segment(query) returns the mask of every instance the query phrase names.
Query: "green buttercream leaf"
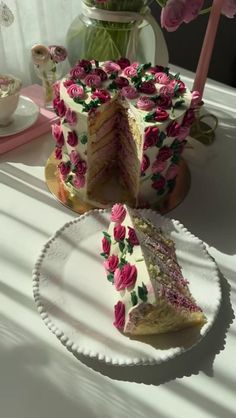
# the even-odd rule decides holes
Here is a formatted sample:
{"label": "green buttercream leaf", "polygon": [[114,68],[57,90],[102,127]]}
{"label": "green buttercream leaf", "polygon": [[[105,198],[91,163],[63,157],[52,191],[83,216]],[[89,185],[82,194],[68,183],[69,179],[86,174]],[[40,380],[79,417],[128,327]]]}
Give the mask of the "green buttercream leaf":
{"label": "green buttercream leaf", "polygon": [[106,259],[108,258],[108,255],[105,253],[100,253],[101,256]]}
{"label": "green buttercream leaf", "polygon": [[164,67],[163,72],[168,75],[169,75],[169,68],[168,67]]}
{"label": "green buttercream leaf", "polygon": [[140,299],[144,302],[146,302],[148,298],[147,299],[148,291],[144,283],[142,283],[142,287],[140,286],[138,286],[138,295]]}
{"label": "green buttercream leaf", "polygon": [[176,109],[181,107],[185,102],[185,100],[183,99],[179,99],[181,100],[177,100],[173,106],[173,109]]}
{"label": "green buttercream leaf", "polygon": [[111,238],[110,234],[106,233],[108,232],[103,231],[103,234],[105,238],[106,238],[109,243],[111,243]]}
{"label": "green buttercream leaf", "polygon": [[114,273],[109,273],[107,276],[108,281],[111,281],[109,282],[114,283]]}
{"label": "green buttercream leaf", "polygon": [[156,112],[151,112],[147,113],[148,114],[144,117],[144,121],[149,122],[154,121],[155,113]]}
{"label": "green buttercream leaf", "polygon": [[180,80],[180,73],[176,73],[174,77],[176,80]]}
{"label": "green buttercream leaf", "polygon": [[122,253],[125,247],[125,243],[122,241],[120,241],[119,244],[119,248]]}
{"label": "green buttercream leaf", "polygon": [[115,81],[111,81],[113,82],[108,85],[108,90],[114,91],[112,90],[117,90],[117,83],[116,85]]}
{"label": "green buttercream leaf", "polygon": [[131,255],[133,252],[133,246],[129,243],[131,242],[128,242],[127,249],[128,253]]}
{"label": "green buttercream leaf", "polygon": [[65,183],[71,183],[73,179],[73,176],[71,175],[69,175],[66,180]]}
{"label": "green buttercream leaf", "polygon": [[88,138],[86,134],[82,134],[80,138],[80,142],[84,145],[88,142]]}
{"label": "green buttercream leaf", "polygon": [[131,294],[131,298],[132,306],[133,306],[137,305],[138,301],[138,299],[137,295],[135,291],[132,291]]}
{"label": "green buttercream leaf", "polygon": [[95,60],[95,64],[96,68],[99,68],[99,61]]}

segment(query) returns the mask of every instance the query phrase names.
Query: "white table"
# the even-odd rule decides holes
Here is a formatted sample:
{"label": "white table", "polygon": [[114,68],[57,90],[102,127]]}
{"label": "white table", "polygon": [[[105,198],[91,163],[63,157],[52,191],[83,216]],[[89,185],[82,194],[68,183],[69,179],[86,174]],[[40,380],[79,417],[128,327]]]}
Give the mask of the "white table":
{"label": "white table", "polygon": [[[95,417],[110,418],[191,418],[195,417],[208,418],[236,417],[236,370],[235,366],[236,344],[236,330],[233,312],[236,306],[236,193],[235,181],[236,175],[236,98],[234,89],[209,81],[205,92],[206,104],[220,119],[216,140],[212,146],[206,147],[195,141],[191,142],[193,148],[188,148],[184,154],[192,173],[191,190],[182,204],[170,213],[170,217],[178,219],[190,230],[207,244],[210,253],[215,259],[222,273],[222,284],[223,300],[219,315],[209,335],[193,349],[168,363],[158,366],[123,368],[114,368],[90,361],[81,362],[74,358],[49,331],[38,314],[33,298],[31,273],[36,259],[44,243],[59,227],[76,216],[56,201],[49,192],[44,180],[44,165],[54,146],[49,134],[4,155],[0,159],[0,305],[0,418],[91,418]],[[187,84],[192,85],[192,74],[184,72]]]}

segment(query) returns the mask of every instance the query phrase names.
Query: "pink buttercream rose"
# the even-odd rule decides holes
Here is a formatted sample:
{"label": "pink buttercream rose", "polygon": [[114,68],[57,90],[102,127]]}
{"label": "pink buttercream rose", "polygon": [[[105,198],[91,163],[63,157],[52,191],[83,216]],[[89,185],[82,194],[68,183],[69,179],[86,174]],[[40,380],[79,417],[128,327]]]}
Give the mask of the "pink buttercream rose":
{"label": "pink buttercream rose", "polygon": [[102,81],[106,81],[108,77],[106,73],[103,69],[99,68],[96,68],[92,70],[91,74],[94,74],[100,77]]}
{"label": "pink buttercream rose", "polygon": [[152,173],[155,174],[163,172],[166,169],[167,165],[167,161],[155,160],[152,166]]}
{"label": "pink buttercream rose", "polygon": [[130,66],[130,62],[129,59],[125,58],[121,58],[117,60],[116,61],[116,62],[120,67],[123,71],[126,67]]}
{"label": "pink buttercream rose", "polygon": [[161,190],[164,189],[166,182],[164,178],[162,177],[161,177],[157,180],[156,180],[152,183],[152,187],[157,190]]}
{"label": "pink buttercream rose", "polygon": [[125,305],[120,300],[114,307],[114,320],[113,325],[118,329],[123,330],[125,323]]}
{"label": "pink buttercream rose", "polygon": [[150,161],[148,156],[144,154],[143,155],[141,166],[141,172],[142,174],[145,173],[145,172],[148,168],[150,165]]}
{"label": "pink buttercream rose", "polygon": [[221,11],[222,14],[229,18],[234,18],[236,14],[236,0],[225,0]]}
{"label": "pink buttercream rose", "polygon": [[66,112],[66,108],[65,104],[63,100],[58,100],[54,99],[54,103],[53,101],[55,111],[58,116],[62,118],[63,117],[64,117]]}
{"label": "pink buttercream rose", "polygon": [[116,77],[116,79],[114,81],[118,88],[119,89],[121,89],[125,87],[129,86],[129,80],[128,82],[127,78],[120,76],[118,77]]}
{"label": "pink buttercream rose", "polygon": [[180,80],[176,80],[174,79],[170,81],[169,86],[169,87],[174,89],[175,91],[177,88],[177,93],[182,94],[186,91],[186,87],[184,83]]}
{"label": "pink buttercream rose", "polygon": [[85,93],[84,88],[80,85],[76,84],[72,84],[67,88],[67,92],[70,97],[72,98],[77,97],[82,99],[85,95]]}
{"label": "pink buttercream rose", "polygon": [[72,147],[74,147],[78,145],[78,137],[75,131],[70,131],[68,134],[67,139],[67,143]]}
{"label": "pink buttercream rose", "polygon": [[114,239],[118,242],[124,240],[126,232],[126,230],[125,226],[124,226],[120,224],[119,224],[115,226],[113,231]]}
{"label": "pink buttercream rose", "polygon": [[83,188],[85,185],[85,176],[83,175],[77,175],[77,173],[73,180],[73,183],[76,188],[79,189]]}
{"label": "pink buttercream rose", "polygon": [[139,62],[133,62],[131,65],[132,68],[139,69],[137,68],[141,65],[140,64]]}
{"label": "pink buttercream rose", "polygon": [[140,96],[136,103],[137,108],[142,110],[145,111],[149,111],[155,107],[155,105],[154,101],[149,98],[150,97],[144,96]]}
{"label": "pink buttercream rose", "polygon": [[160,94],[157,100],[156,99],[156,103],[160,108],[164,109],[167,109],[171,107],[172,105],[172,97],[168,94],[162,94],[164,93]]}
{"label": "pink buttercream rose", "polygon": [[54,97],[60,98],[60,81],[56,81],[53,85],[53,91]]}
{"label": "pink buttercream rose", "polygon": [[182,122],[182,126],[185,126],[190,127],[195,120],[195,113],[193,109],[189,109],[185,114]]}
{"label": "pink buttercream rose", "polygon": [[127,213],[125,208],[123,204],[118,203],[118,204],[113,205],[111,212],[111,221],[117,223],[117,224],[121,224],[124,220],[126,216],[126,212]]}
{"label": "pink buttercream rose", "polygon": [[67,57],[67,53],[66,49],[63,46],[51,45],[48,47],[52,60],[56,63],[58,63],[64,61]]}
{"label": "pink buttercream rose", "polygon": [[132,65],[127,67],[123,70],[124,77],[125,76],[129,78],[131,78],[137,76],[137,66],[136,68]]}
{"label": "pink buttercream rose", "polygon": [[154,120],[158,122],[161,122],[166,120],[170,117],[169,116],[168,112],[167,112],[163,109],[159,107],[157,108],[156,108],[154,116]]}
{"label": "pink buttercream rose", "polygon": [[128,238],[129,242],[132,246],[139,245],[139,241],[137,237],[136,233],[134,229],[130,227],[128,227]]}
{"label": "pink buttercream rose", "polygon": [[95,74],[88,74],[85,78],[84,80],[85,84],[89,87],[100,87],[100,86],[102,82],[100,76],[99,76]]}
{"label": "pink buttercream rose", "polygon": [[72,79],[68,79],[64,81],[63,84],[65,88],[66,88],[74,84],[74,81]]}
{"label": "pink buttercream rose", "polygon": [[155,75],[156,73],[163,72],[164,68],[165,67],[157,65],[155,66],[153,68],[153,66],[147,69],[147,73],[148,72],[152,74]]}
{"label": "pink buttercream rose", "polygon": [[61,176],[63,180],[65,180],[70,172],[70,164],[68,163],[61,162],[58,166],[59,171]]}
{"label": "pink buttercream rose", "polygon": [[192,93],[192,97],[190,107],[193,108],[197,107],[200,103],[201,101],[201,97],[199,92],[197,91],[193,91]]}
{"label": "pink buttercream rose", "polygon": [[179,166],[175,164],[171,164],[166,173],[166,180],[172,180],[178,175],[179,167]]}
{"label": "pink buttercream rose", "polygon": [[103,264],[107,272],[108,271],[113,273],[116,269],[117,268],[119,263],[119,259],[117,255],[111,255],[111,257],[110,255],[106,261],[105,260]]}
{"label": "pink buttercream rose", "polygon": [[92,99],[96,99],[97,97],[100,101],[100,102],[104,103],[110,100],[111,97],[109,91],[108,91],[104,89],[96,89],[92,94],[92,96],[91,94]]}
{"label": "pink buttercream rose", "polygon": [[155,78],[157,83],[161,84],[166,85],[168,84],[170,80],[168,76],[165,72],[157,72],[159,73],[155,73]]}
{"label": "pink buttercream rose", "polygon": [[106,61],[103,65],[107,73],[113,73],[118,72],[122,69],[121,68],[116,62],[112,61]]}
{"label": "pink buttercream rose", "polygon": [[106,253],[104,254],[109,255],[110,253],[110,249],[111,245],[109,241],[108,241],[106,237],[103,237],[102,242],[102,249],[103,253]]}
{"label": "pink buttercream rose", "polygon": [[180,126],[177,121],[173,121],[167,126],[166,131],[168,137],[177,137],[180,131]]}
{"label": "pink buttercream rose", "polygon": [[138,94],[137,89],[135,87],[131,86],[126,86],[128,87],[123,87],[121,90],[121,94],[122,96],[131,100],[137,98]]}
{"label": "pink buttercream rose", "polygon": [[156,88],[154,83],[151,81],[144,81],[140,84],[139,89],[139,91],[145,94],[154,94],[156,92]]}
{"label": "pink buttercream rose", "polygon": [[87,165],[86,161],[82,160],[81,160],[76,164],[75,169],[76,177],[77,175],[81,176],[85,175],[87,170]]}
{"label": "pink buttercream rose", "polygon": [[85,69],[83,67],[76,65],[75,67],[70,70],[70,76],[75,79],[79,79],[80,80],[85,78],[86,74]]}
{"label": "pink buttercream rose", "polygon": [[83,60],[79,60],[77,64],[78,66],[82,67],[85,71],[87,73],[91,71],[92,67],[92,65],[90,61],[85,59],[81,59]]}
{"label": "pink buttercream rose", "polygon": [[193,20],[196,19],[203,6],[204,2],[204,0],[189,0],[185,1],[184,22],[187,23],[188,23]]}
{"label": "pink buttercream rose", "polygon": [[52,134],[56,142],[58,148],[63,146],[65,141],[64,142],[64,137],[63,132],[61,128],[60,124],[56,124],[52,125]]}
{"label": "pink buttercream rose", "polygon": [[185,13],[185,1],[183,0],[167,0],[166,4],[164,8],[162,8],[161,15],[161,26],[170,32],[175,31],[182,23],[184,19]]}
{"label": "pink buttercream rose", "polygon": [[135,265],[132,265],[128,263],[121,268],[123,269],[118,268],[115,270],[114,277],[114,284],[117,291],[125,290],[126,288],[130,288],[134,286],[137,278],[137,269]]}
{"label": "pink buttercream rose", "polygon": [[66,112],[65,116],[67,123],[71,126],[75,126],[77,123],[77,116],[76,112],[72,111],[69,107]]}
{"label": "pink buttercream rose", "polygon": [[173,152],[171,148],[166,146],[165,146],[161,148],[160,148],[159,152],[156,158],[156,160],[161,161],[165,161],[167,160],[172,156]]}
{"label": "pink buttercream rose", "polygon": [[190,128],[189,126],[185,126],[181,125],[180,127],[180,131],[178,135],[178,139],[180,140],[184,140],[189,134]]}
{"label": "pink buttercream rose", "polygon": [[75,166],[77,165],[81,158],[79,154],[76,150],[72,150],[69,156],[70,158],[71,164]]}
{"label": "pink buttercream rose", "polygon": [[62,149],[60,147],[56,147],[54,152],[55,158],[55,159],[60,160],[62,159]]}
{"label": "pink buttercream rose", "polygon": [[175,94],[174,89],[174,87],[170,85],[165,85],[160,88],[159,93],[161,95],[166,96],[172,99],[173,98]]}
{"label": "pink buttercream rose", "polygon": [[158,139],[159,129],[156,127],[150,127],[152,126],[145,128],[145,133],[144,144],[143,149],[145,150],[155,145]]}

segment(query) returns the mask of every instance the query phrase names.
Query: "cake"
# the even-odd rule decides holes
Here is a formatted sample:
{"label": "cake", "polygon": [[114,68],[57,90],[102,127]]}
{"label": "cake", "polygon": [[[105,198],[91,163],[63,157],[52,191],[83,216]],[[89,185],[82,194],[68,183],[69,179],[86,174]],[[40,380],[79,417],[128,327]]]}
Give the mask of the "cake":
{"label": "cake", "polygon": [[[178,172],[180,157],[186,143],[186,138],[194,118],[194,109],[199,97],[196,92],[190,93],[178,74],[171,74],[169,68],[147,64],[132,63],[127,59],[100,63],[96,61],[80,60],[67,76],[54,85],[55,94],[54,107],[60,121],[52,127],[52,133],[56,143],[55,151],[60,177],[71,194],[75,194],[98,207],[104,207],[104,204],[119,201],[125,202],[132,206],[155,206],[165,194],[173,190]],[[119,197],[105,196],[104,187],[109,181],[113,185],[109,188],[114,192],[120,190]]]}
{"label": "cake", "polygon": [[115,204],[111,211],[111,221],[108,231],[103,232],[101,255],[104,259],[104,265],[107,279],[113,288],[115,304],[114,309],[114,326],[126,334],[134,335],[157,334],[180,330],[192,326],[201,326],[206,322],[205,317],[201,309],[196,303],[190,292],[187,280],[183,276],[176,254],[174,242],[135,209],[130,208],[122,204]]}

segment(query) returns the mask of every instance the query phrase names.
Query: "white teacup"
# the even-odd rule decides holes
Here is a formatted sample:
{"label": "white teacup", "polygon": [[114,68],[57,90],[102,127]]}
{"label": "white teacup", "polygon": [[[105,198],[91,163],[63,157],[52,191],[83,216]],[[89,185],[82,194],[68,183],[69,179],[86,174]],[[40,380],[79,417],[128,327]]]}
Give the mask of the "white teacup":
{"label": "white teacup", "polygon": [[11,75],[0,75],[0,126],[5,126],[9,125],[12,121],[12,116],[16,109],[19,101],[20,90],[22,84],[20,80]]}

